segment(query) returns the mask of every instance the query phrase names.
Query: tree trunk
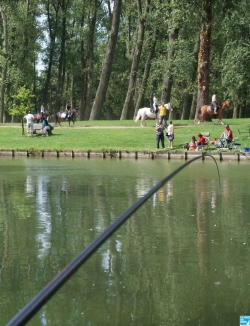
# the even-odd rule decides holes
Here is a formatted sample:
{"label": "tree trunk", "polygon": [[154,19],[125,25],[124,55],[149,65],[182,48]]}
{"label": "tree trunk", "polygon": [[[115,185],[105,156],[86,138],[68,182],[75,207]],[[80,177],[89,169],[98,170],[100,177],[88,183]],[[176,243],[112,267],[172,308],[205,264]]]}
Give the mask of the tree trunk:
{"label": "tree trunk", "polygon": [[189,119],[194,119],[196,114],[196,110],[197,104],[198,93],[197,90],[194,90],[192,98],[192,103],[191,108],[190,115]]}
{"label": "tree trunk", "polygon": [[211,36],[212,14],[212,4],[211,0],[202,0],[203,10],[201,25],[200,34],[200,45],[198,57],[198,92],[197,97],[196,116],[200,107],[204,105],[208,105],[209,101],[209,84],[210,78],[209,80],[210,66],[210,56]]}
{"label": "tree trunk", "polygon": [[[28,18],[30,14],[30,0],[26,0],[25,3],[25,20],[22,33],[22,37],[23,43],[22,42],[21,52],[20,56],[18,60],[18,67],[20,71],[24,72],[25,70],[25,64],[29,57],[28,55],[29,47],[30,40],[29,39],[28,31],[29,27],[27,23]],[[14,123],[18,121],[18,119],[17,117],[13,115],[12,118],[11,122]],[[17,94],[20,84],[20,83],[17,83],[16,86],[16,91],[15,91]],[[19,105],[18,101],[16,100],[13,101],[18,105]]]}
{"label": "tree trunk", "polygon": [[60,49],[59,62],[58,69],[57,82],[56,99],[55,108],[56,112],[60,111],[62,105],[64,105],[62,102],[62,96],[64,83],[65,75],[65,52],[66,32],[66,18],[67,14],[66,13],[65,0],[63,0],[61,4],[62,9],[63,13],[62,22],[62,27],[61,36]]}
{"label": "tree trunk", "polygon": [[[164,80],[164,85],[161,98],[163,102],[168,103],[170,102],[171,92],[173,81],[172,73],[169,68],[169,70],[165,73]],[[175,52],[175,45],[178,38],[178,35],[179,29],[170,29],[169,36],[169,42],[168,61],[173,60]],[[174,111],[170,112],[169,113],[169,120],[172,120],[175,116],[176,112]]]}
{"label": "tree trunk", "polygon": [[[135,92],[135,86],[137,77],[137,73],[140,61],[141,54],[144,40],[145,24],[144,20],[142,17],[142,5],[141,0],[137,0],[138,10],[138,30],[136,46],[133,55],[133,59],[130,74],[129,84],[126,97],[123,108],[121,116],[121,120],[132,118],[131,113],[133,114],[135,112],[132,110],[133,106],[133,100]],[[148,7],[147,5],[146,12],[148,11]]]}
{"label": "tree trunk", "polygon": [[[58,18],[59,5],[54,4],[55,16],[51,13],[49,2],[46,9],[48,24],[50,45],[49,52],[48,61],[48,65],[45,83],[44,86],[42,102],[45,103],[45,107],[47,108],[49,100],[49,89],[51,81],[52,72],[53,60],[55,49],[55,40],[57,32]],[[55,17],[53,22],[51,17]]]}
{"label": "tree trunk", "polygon": [[90,119],[88,120],[94,120],[99,118],[101,111],[102,105],[105,100],[106,94],[111,73],[113,59],[116,46],[119,28],[121,10],[122,0],[115,0],[114,4],[114,8],[110,35],[107,46],[105,59],[103,64],[102,73],[100,79],[99,85],[97,90],[94,102],[91,110]]}
{"label": "tree trunk", "polygon": [[4,56],[2,67],[2,74],[0,88],[0,123],[3,123],[4,109],[4,100],[5,88],[7,72],[8,49],[8,39],[7,20],[7,16],[4,8],[2,2],[0,2],[0,9],[3,25],[3,58]]}
{"label": "tree trunk", "polygon": [[146,89],[149,76],[151,67],[151,62],[154,56],[155,52],[156,43],[157,31],[155,30],[153,35],[150,49],[149,53],[145,66],[142,82],[139,92],[135,108],[134,116],[136,116],[139,109],[140,109],[144,95]]}
{"label": "tree trunk", "polygon": [[[195,111],[194,109],[193,118],[191,118],[191,110],[193,99],[194,90],[193,92],[184,94],[184,98],[183,107],[181,119],[184,120],[190,119],[194,119],[195,115]],[[194,83],[197,76],[197,67],[198,57],[199,47],[200,41],[199,43],[200,38],[198,36],[196,43],[194,47],[194,53],[193,51],[194,58],[192,70],[190,78],[190,83],[192,84],[192,88],[193,90]]]}
{"label": "tree trunk", "polygon": [[[19,69],[22,71],[24,68],[25,62],[27,59],[27,54],[29,42],[28,34],[28,30],[29,26],[25,23],[22,38],[23,40],[22,53],[19,59]],[[28,18],[28,16],[30,13],[30,0],[26,0],[26,18]]]}
{"label": "tree trunk", "polygon": [[95,30],[97,15],[97,2],[95,5],[94,12],[89,24],[89,37],[88,46],[89,50],[88,55],[88,60],[87,81],[87,88],[86,101],[85,120],[89,119],[92,99],[93,79],[93,75],[94,55],[94,40]]}

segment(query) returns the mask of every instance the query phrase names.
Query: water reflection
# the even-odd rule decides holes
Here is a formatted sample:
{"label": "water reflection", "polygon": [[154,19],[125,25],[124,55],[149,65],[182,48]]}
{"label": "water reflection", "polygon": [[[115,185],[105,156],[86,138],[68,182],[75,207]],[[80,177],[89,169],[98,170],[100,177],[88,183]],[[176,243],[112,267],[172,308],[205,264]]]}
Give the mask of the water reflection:
{"label": "water reflection", "polygon": [[36,204],[37,210],[36,208],[37,228],[36,240],[37,244],[36,246],[38,249],[38,257],[40,259],[49,254],[49,250],[51,246],[51,237],[52,225],[50,207],[49,197],[50,191],[50,180],[48,176],[39,175],[37,178],[37,185]]}
{"label": "water reflection", "polygon": [[[30,325],[200,325],[237,325],[240,314],[248,314],[248,288],[250,283],[248,273],[250,248],[248,215],[250,207],[249,198],[248,165],[241,163],[241,169],[234,163],[220,163],[221,187],[215,174],[213,164],[200,162],[191,166],[159,189],[150,200],[108,240],[31,321]],[[182,163],[159,161],[87,160],[69,160],[13,159],[0,162],[5,165],[5,173],[0,176],[1,201],[0,206],[0,319],[4,324],[71,260],[127,208],[146,193],[159,181]]]}

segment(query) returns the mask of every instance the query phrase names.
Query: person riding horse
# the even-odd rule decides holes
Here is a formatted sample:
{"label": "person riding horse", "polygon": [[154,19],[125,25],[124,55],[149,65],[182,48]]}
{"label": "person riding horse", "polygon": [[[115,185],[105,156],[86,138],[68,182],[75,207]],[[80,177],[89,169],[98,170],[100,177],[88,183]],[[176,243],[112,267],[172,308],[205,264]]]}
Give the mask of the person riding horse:
{"label": "person riding horse", "polygon": [[153,96],[153,105],[152,109],[153,111],[152,112],[156,114],[157,114],[158,110],[158,100],[156,96],[156,93],[154,93]]}
{"label": "person riding horse", "polygon": [[71,111],[71,106],[70,102],[68,102],[66,103],[65,114],[66,114],[65,118],[68,119],[70,115]]}
{"label": "person riding horse", "polygon": [[214,110],[214,114],[217,114],[217,110],[219,110],[219,102],[217,100],[217,92],[214,92],[212,96],[212,100],[211,109]]}

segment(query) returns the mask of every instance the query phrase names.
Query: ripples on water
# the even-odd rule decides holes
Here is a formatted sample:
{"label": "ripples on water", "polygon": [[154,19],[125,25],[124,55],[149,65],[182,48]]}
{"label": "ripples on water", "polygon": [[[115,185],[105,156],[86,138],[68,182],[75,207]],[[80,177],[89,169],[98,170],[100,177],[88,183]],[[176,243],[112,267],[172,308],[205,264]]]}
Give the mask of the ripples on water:
{"label": "ripples on water", "polygon": [[[248,290],[250,283],[248,274],[249,256],[249,165],[245,163],[221,162],[219,166],[221,186],[215,164],[211,162],[196,162],[190,165],[161,188],[107,241],[30,322],[31,325],[199,325],[237,325],[241,314],[250,314],[248,307]],[[155,160],[145,160],[73,159],[15,159],[0,159],[0,168],[6,172],[0,176],[1,197],[0,216],[0,320],[6,322],[20,309],[68,263],[119,216],[164,177],[183,163],[179,161]]]}

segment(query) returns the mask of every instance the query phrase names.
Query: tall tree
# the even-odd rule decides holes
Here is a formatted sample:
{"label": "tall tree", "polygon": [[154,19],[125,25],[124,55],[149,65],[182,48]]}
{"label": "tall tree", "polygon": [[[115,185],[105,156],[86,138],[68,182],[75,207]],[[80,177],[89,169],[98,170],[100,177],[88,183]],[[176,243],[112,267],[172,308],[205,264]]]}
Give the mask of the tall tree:
{"label": "tall tree", "polygon": [[191,111],[192,104],[194,93],[194,88],[193,86],[195,81],[197,77],[197,64],[198,60],[199,42],[199,37],[198,37],[194,47],[193,56],[193,61],[192,70],[190,74],[191,91],[187,91],[184,95],[183,102],[183,107],[181,119],[185,120],[188,119],[194,119],[195,115],[195,109],[193,113]]}
{"label": "tall tree", "polygon": [[158,31],[156,29],[153,31],[152,40],[150,44],[150,47],[146,61],[143,75],[142,82],[140,86],[136,103],[135,108],[134,116],[136,116],[137,113],[141,106],[142,102],[147,86],[148,79],[150,74],[151,64],[153,58],[155,54],[156,42],[157,35]]}
{"label": "tall tree", "polygon": [[56,93],[56,97],[55,108],[56,112],[60,110],[63,103],[62,101],[63,95],[63,90],[65,79],[65,55],[66,35],[66,30],[67,8],[68,1],[67,0],[63,0],[60,2],[61,12],[62,10],[61,25],[60,46],[59,58],[58,63],[57,86]]}
{"label": "tall tree", "polygon": [[209,103],[209,99],[210,65],[210,56],[211,40],[212,18],[212,0],[202,0],[201,22],[200,33],[200,44],[198,56],[198,83],[197,96],[197,100],[196,115],[200,107]]}
{"label": "tall tree", "polygon": [[51,2],[50,0],[46,0],[44,4],[45,8],[46,23],[48,27],[48,36],[46,42],[48,50],[47,58],[46,71],[46,76],[43,89],[42,92],[42,102],[44,102],[46,107],[48,106],[49,102],[49,90],[51,82],[52,76],[52,68],[55,62],[55,57],[54,59],[55,54],[56,44],[56,39],[58,31],[59,17],[58,18],[60,6],[58,2]]}
{"label": "tall tree", "polygon": [[0,0],[0,8],[1,16],[3,24],[3,52],[1,62],[2,62],[1,67],[2,65],[2,72],[0,88],[0,120],[1,124],[3,122],[4,108],[4,98],[6,82],[7,73],[7,69],[8,65],[7,66],[8,58],[8,38],[7,19],[7,15],[5,5]]}
{"label": "tall tree", "polygon": [[112,68],[112,63],[116,46],[119,28],[120,18],[121,12],[122,0],[114,0],[114,7],[112,20],[110,36],[108,40],[105,59],[103,64],[102,73],[100,79],[99,85],[97,90],[94,102],[91,110],[90,119],[88,120],[94,120],[99,118],[102,106],[105,99]]}
{"label": "tall tree", "polygon": [[138,23],[138,31],[136,44],[133,55],[133,59],[130,73],[128,89],[121,116],[121,120],[132,118],[133,112],[134,114],[133,105],[133,99],[135,92],[135,87],[138,69],[140,61],[141,54],[144,40],[145,26],[145,17],[147,17],[147,12],[148,14],[149,10],[150,1],[147,0],[146,3],[145,14],[143,14],[143,9],[142,2],[141,0],[137,0]]}

